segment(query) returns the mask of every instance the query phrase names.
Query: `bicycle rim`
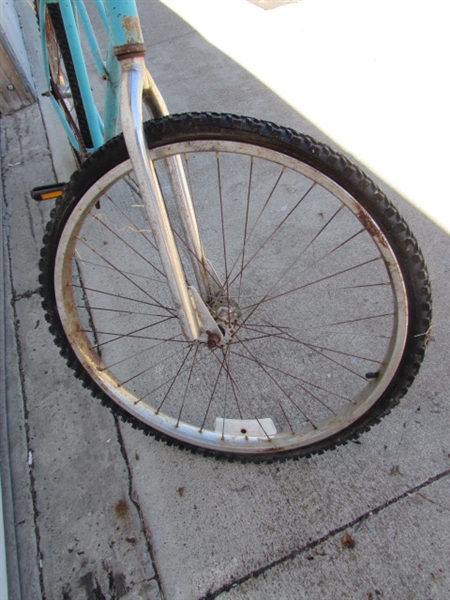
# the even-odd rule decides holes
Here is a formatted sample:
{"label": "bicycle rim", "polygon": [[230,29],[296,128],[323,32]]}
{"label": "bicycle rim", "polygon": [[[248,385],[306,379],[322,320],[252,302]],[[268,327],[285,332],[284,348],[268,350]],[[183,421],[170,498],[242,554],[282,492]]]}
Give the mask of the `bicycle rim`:
{"label": "bicycle rim", "polygon": [[372,410],[392,381],[403,357],[408,327],[408,301],[401,270],[390,242],[363,206],[353,196],[318,169],[275,150],[253,144],[223,140],[203,140],[167,144],[150,151],[166,199],[189,285],[195,283],[182,228],[174,214],[164,159],[174,155],[182,156],[195,207],[202,241],[220,291],[210,302],[211,309],[226,315],[221,325],[229,341],[223,349],[184,341],[142,204],[128,160],[111,169],[83,194],[64,227],[55,262],[55,296],[61,322],[76,356],[94,382],[125,411],[154,430],[185,444],[231,455],[269,455],[317,447],[348,429]]}

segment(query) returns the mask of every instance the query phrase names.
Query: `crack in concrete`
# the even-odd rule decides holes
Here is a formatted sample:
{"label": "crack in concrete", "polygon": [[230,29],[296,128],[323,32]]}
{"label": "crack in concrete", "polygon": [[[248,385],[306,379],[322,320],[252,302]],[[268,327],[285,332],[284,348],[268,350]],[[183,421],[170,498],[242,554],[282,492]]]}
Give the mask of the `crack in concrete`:
{"label": "crack in concrete", "polygon": [[[13,325],[14,337],[18,359],[18,370],[24,419],[25,442],[27,451],[28,463],[28,471],[30,483],[30,490],[33,512],[33,520],[36,544],[36,558],[39,577],[39,585],[41,593],[41,600],[46,600],[43,572],[41,542],[38,520],[39,512],[37,506],[37,495],[34,472],[33,450],[31,446],[31,438],[28,420],[28,399],[25,381],[23,353],[19,333],[20,322],[18,318],[16,303],[20,300],[28,299],[40,293],[39,288],[18,294],[14,286],[11,242],[10,235],[10,216],[8,212],[9,207],[5,187],[6,176],[13,166],[5,162],[10,146],[8,136],[8,128],[2,128],[1,145],[1,182],[5,209],[2,213],[2,226],[4,231],[6,256],[5,275],[9,280],[11,295],[11,304],[13,319]],[[31,234],[36,241],[35,233],[32,221],[28,196],[25,196],[25,203],[28,215]],[[49,141],[47,133],[44,127],[47,154],[51,157],[51,168],[56,182],[55,169],[49,148]],[[19,142],[20,156],[25,156],[20,135],[14,139]],[[39,103],[37,103],[40,116],[42,121],[42,112]],[[40,209],[41,223],[45,217]],[[20,573],[19,559],[17,559],[18,568]]]}
{"label": "crack in concrete", "polygon": [[[2,496],[3,513],[0,517],[3,521],[5,538],[1,543],[5,543],[5,550],[9,551],[8,562],[0,565],[3,575],[3,568],[6,567],[7,581],[0,585],[1,589],[8,593],[8,587],[13,579],[15,588],[20,590],[20,582],[18,548],[16,529],[23,522],[17,522],[13,496],[13,483],[9,433],[7,422],[8,414],[7,387],[6,383],[7,367],[6,351],[7,341],[6,300],[8,295],[6,281],[8,277],[5,256],[6,245],[4,241],[9,234],[9,217],[6,212],[5,178],[3,171],[3,140],[2,131],[0,127],[0,146],[1,150],[0,165],[1,188],[0,201],[2,201],[0,230],[0,267],[2,280],[0,284],[0,300],[1,304],[3,333],[0,333],[1,344],[0,355],[1,359],[0,370],[2,380],[0,393],[1,409],[4,413],[0,422],[2,439],[0,443],[0,450],[2,465],[2,480],[0,484],[0,492]],[[6,546],[9,535],[10,547]]]}
{"label": "crack in concrete", "polygon": [[116,427],[118,442],[127,469],[128,477],[128,496],[135,507],[137,511],[141,525],[141,529],[144,536],[147,548],[155,575],[154,578],[158,585],[161,600],[164,600],[164,594],[162,589],[161,580],[158,571],[151,542],[151,536],[150,532],[146,526],[143,512],[134,492],[133,487],[132,471],[126,450],[120,426],[120,420],[118,416],[114,414],[114,419]]}
{"label": "crack in concrete", "polygon": [[425,481],[388,500],[382,504],[365,512],[353,520],[342,525],[315,540],[308,541],[308,543],[284,556],[281,557],[243,576],[233,580],[214,591],[209,591],[198,600],[213,600],[222,594],[250,580],[256,578],[270,570],[299,556],[313,549],[356,525],[361,524],[370,517],[379,513],[389,507],[409,497],[432,484],[442,479],[450,474],[450,468],[430,478]]}
{"label": "crack in concrete", "polygon": [[34,290],[28,290],[25,292],[18,294],[14,291],[14,288],[12,291],[12,298],[11,305],[16,302],[23,299],[29,299],[34,296],[40,294],[40,288],[38,288]]}
{"label": "crack in concrete", "polygon": [[[16,303],[19,297],[29,298],[26,293],[21,295],[17,294],[15,289],[12,268],[10,239],[9,234],[6,237],[6,245],[8,260],[8,271],[12,297],[11,303],[14,320],[13,322],[14,334],[18,359],[18,367],[20,386],[22,398],[24,419],[24,427],[28,459],[28,472],[30,480],[30,488],[33,510],[33,517],[37,554],[36,559],[42,600],[46,600],[42,563],[43,555],[40,542],[40,534],[38,522],[38,518],[39,512],[37,506],[37,497],[33,465],[33,460],[29,460],[33,455],[33,451],[30,438],[30,429],[28,421],[29,410],[28,409],[28,400],[25,379],[23,353],[19,333],[19,327],[20,323],[17,312]],[[5,203],[7,209],[8,207],[7,202],[5,197]]]}

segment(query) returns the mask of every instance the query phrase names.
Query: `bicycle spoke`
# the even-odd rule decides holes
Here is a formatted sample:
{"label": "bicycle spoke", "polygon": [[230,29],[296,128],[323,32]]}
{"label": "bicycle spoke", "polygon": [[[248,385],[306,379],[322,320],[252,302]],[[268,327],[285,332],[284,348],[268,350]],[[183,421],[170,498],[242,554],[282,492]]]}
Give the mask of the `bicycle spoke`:
{"label": "bicycle spoke", "polygon": [[[121,295],[113,292],[109,292],[101,289],[94,288],[79,284],[74,283],[72,288],[76,288],[116,299],[116,300],[134,302],[134,303],[143,304],[147,306],[156,307],[163,309],[165,313],[169,313],[172,317],[176,317],[176,313],[174,309],[170,307],[165,306],[158,302],[150,302],[146,301],[136,298]],[[158,314],[154,316],[166,316]],[[137,314],[134,310],[132,314]]]}
{"label": "bicycle spoke", "polygon": [[[252,180],[253,173],[254,157],[250,157],[250,167],[248,185],[244,227],[242,248],[241,255],[241,262],[239,282],[238,288],[237,299],[238,304],[240,301],[242,285],[243,265],[244,267],[245,256],[247,245],[247,241],[249,218],[249,214],[251,194]],[[234,265],[231,269],[230,274],[233,271]]]}
{"label": "bicycle spoke", "polygon": [[[180,374],[184,369],[183,368],[192,350],[193,346],[192,344],[188,346],[188,350],[185,355],[176,374],[175,375],[165,395],[158,408],[156,412],[158,413],[161,409],[167,397],[169,396],[172,389],[176,381]],[[192,366],[191,369],[192,371]]]}
{"label": "bicycle spoke", "polygon": [[364,266],[366,266],[376,261],[382,260],[380,256],[373,259],[363,262],[348,268],[329,275],[323,277],[314,281],[304,284],[300,285],[296,287],[269,297],[270,289],[258,303],[244,307],[245,311],[250,308],[254,309],[260,306],[261,304],[275,300],[283,296],[297,292],[302,290],[313,285],[324,282]]}
{"label": "bicycle spoke", "polygon": [[[353,403],[352,399],[337,393],[335,390],[331,390],[326,388],[306,379],[300,377],[291,372],[289,372],[266,362],[263,363],[260,359],[256,359],[252,358],[256,364],[264,364],[264,368],[265,367],[293,380],[299,384],[306,393],[311,394],[304,386],[309,386],[321,391],[325,392],[329,396],[334,396],[347,402]],[[233,350],[233,354],[245,359],[249,358]],[[334,411],[328,407],[327,408],[332,412]],[[323,402],[322,401],[321,401],[316,398],[319,402]]]}
{"label": "bicycle spoke", "polygon": [[[307,346],[312,349],[314,349],[322,352],[326,351],[356,359],[374,363],[381,365],[383,361],[369,357],[340,350],[306,342],[295,337],[293,333],[298,334],[298,331],[294,332],[289,327],[270,324],[266,324],[267,326],[278,330],[277,339],[281,338],[285,340]],[[251,339],[247,339],[244,341],[253,341],[261,338],[253,338]],[[367,319],[359,319],[355,320],[351,320],[352,323]],[[259,331],[255,326],[252,330]],[[331,325],[326,325],[327,329]],[[381,316],[387,316],[386,314]],[[348,323],[348,321],[342,323]]]}
{"label": "bicycle spoke", "polygon": [[149,298],[155,302],[157,306],[167,310],[168,312],[172,312],[169,308],[164,306],[160,303],[146,290],[141,286],[134,282],[132,278],[128,276],[126,272],[115,267],[106,257],[101,255],[98,251],[91,246],[84,240],[80,239],[80,242],[84,244],[88,248],[96,255],[104,261],[110,266],[114,268],[117,273],[142,292]]}
{"label": "bicycle spoke", "polygon": [[251,169],[250,169],[246,204],[245,225],[244,229],[242,249],[239,256],[236,259],[228,273],[227,278],[229,281],[238,262],[241,263],[240,269],[237,275],[230,282],[230,286],[238,277],[240,281],[239,287],[238,298],[240,300],[240,293],[242,285],[242,278],[245,265],[245,257],[247,246],[251,239],[252,235],[261,219],[281,181],[282,177],[285,172],[285,167],[282,167],[273,186],[270,191],[250,231],[248,231],[248,225],[250,205],[253,171],[254,157],[251,157]]}
{"label": "bicycle spoke", "polygon": [[[153,277],[146,276],[141,273],[130,271],[123,270],[122,272],[131,277],[134,277],[139,279],[143,279],[154,284],[160,285],[164,285],[165,282],[160,279]],[[79,262],[90,267],[93,267],[97,269],[109,270],[110,271],[115,272],[118,270],[114,267],[95,262],[87,260],[85,260],[80,257],[78,257]]]}
{"label": "bicycle spoke", "polygon": [[[149,266],[156,271],[165,278],[164,272],[158,268],[141,253],[139,252],[121,236],[104,222],[100,219],[98,215],[91,215],[93,219],[94,219],[113,235],[129,248],[142,260]],[[147,237],[140,230],[136,230],[146,241],[150,243]],[[154,244],[149,244],[154,248],[155,248]]]}
{"label": "bicycle spoke", "polygon": [[[148,352],[153,351],[157,348],[165,344],[168,340],[164,339],[153,345],[145,348],[133,354],[124,357],[114,362],[111,362],[98,370],[103,371],[109,370],[133,359],[139,356],[140,358],[144,354]],[[173,353],[167,358],[165,358],[157,363],[152,365],[153,370],[155,368],[164,361],[174,357],[181,351],[177,349],[177,351]]]}
{"label": "bicycle spoke", "polygon": [[182,414],[186,401],[190,387],[192,378],[194,373],[194,369],[197,361],[197,354],[199,349],[199,345],[195,345],[195,351],[193,359],[189,371],[187,383],[184,392],[182,401],[178,415],[177,421],[176,423],[176,427],[179,427],[180,422]]}
{"label": "bicycle spoke", "polygon": [[[155,395],[155,393],[169,385],[183,374],[193,369],[193,365],[198,365],[207,360],[206,355],[199,359],[197,359],[197,349],[191,366],[186,366],[183,370],[177,371],[175,375],[170,375],[158,385],[154,387],[145,394],[139,398],[136,402],[143,402],[145,399]],[[171,359],[180,354],[185,349],[180,349],[180,350],[162,359],[155,364],[148,370],[156,369],[165,363],[171,363]],[[193,344],[184,340],[183,341],[184,346],[188,345],[189,347]]]}
{"label": "bicycle spoke", "polygon": [[[229,349],[223,352],[224,362],[226,372],[227,380],[230,384],[230,385],[238,412],[241,419],[243,418],[243,413],[240,400],[238,395],[239,387],[233,376],[231,367],[230,362],[231,353]],[[224,406],[223,413],[225,417],[225,404]],[[226,394],[224,394],[224,400],[226,400]]]}
{"label": "bicycle spoke", "polygon": [[200,426],[200,433],[205,426],[208,415],[213,399],[215,395],[219,380],[222,374],[225,364],[225,355],[220,363],[220,364],[214,384],[212,392],[211,392],[203,420]]}
{"label": "bicycle spoke", "polygon": [[[116,342],[120,341],[124,339],[149,340],[169,342],[178,341],[185,343],[185,340],[176,340],[177,335],[172,338],[168,339],[163,337],[157,337],[149,335],[137,335],[142,332],[154,326],[154,323],[143,327],[140,329],[122,334],[115,332],[102,331],[96,330],[96,335],[111,336],[115,336],[111,339],[94,345],[93,348],[102,348],[107,345]],[[80,330],[86,333],[90,333],[93,331],[89,329]]]}
{"label": "bicycle spoke", "polygon": [[227,262],[227,252],[226,237],[224,217],[223,194],[221,177],[220,162],[220,155],[217,151],[216,155],[217,167],[218,193],[219,195],[219,208],[220,214],[221,232],[223,252],[224,266],[225,273],[227,274],[224,284],[226,296],[229,297],[228,267]]}
{"label": "bicycle spoke", "polygon": [[282,385],[270,374],[268,370],[265,366],[248,348],[245,343],[243,346],[248,353],[249,357],[242,355],[242,358],[246,358],[249,360],[253,360],[257,365],[260,368],[282,393],[285,398],[293,405],[295,406],[305,419],[305,420],[309,422],[314,429],[317,429],[317,427],[305,413],[301,407],[295,402],[291,396],[287,391],[283,389]]}
{"label": "bicycle spoke", "polygon": [[[252,263],[264,248],[273,238],[277,234],[284,224],[292,214],[300,205],[314,188],[316,184],[314,182],[304,195],[303,194],[296,204],[286,216],[273,230],[270,236],[260,245],[258,249],[245,264],[242,268],[240,272],[241,273]],[[235,281],[240,274],[238,274],[231,280],[230,285]]]}

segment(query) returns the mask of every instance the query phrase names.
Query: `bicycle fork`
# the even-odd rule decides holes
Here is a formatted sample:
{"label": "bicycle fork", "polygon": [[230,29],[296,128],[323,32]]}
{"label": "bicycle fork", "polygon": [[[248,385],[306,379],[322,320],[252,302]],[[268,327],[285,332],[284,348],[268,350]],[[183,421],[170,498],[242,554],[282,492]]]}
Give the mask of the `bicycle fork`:
{"label": "bicycle fork", "polygon": [[222,345],[224,335],[205,303],[220,291],[220,287],[211,275],[213,270],[205,256],[200,239],[193,205],[180,155],[167,159],[171,185],[183,227],[187,245],[191,250],[191,258],[198,288],[186,284],[180,257],[169,220],[167,210],[153,162],[148,157],[143,127],[142,110],[142,99],[155,117],[168,114],[167,108],[146,67],[143,56],[118,56],[122,69],[121,98],[120,111],[124,137],[140,191],[176,308],[183,333],[187,340],[205,342],[212,348]]}

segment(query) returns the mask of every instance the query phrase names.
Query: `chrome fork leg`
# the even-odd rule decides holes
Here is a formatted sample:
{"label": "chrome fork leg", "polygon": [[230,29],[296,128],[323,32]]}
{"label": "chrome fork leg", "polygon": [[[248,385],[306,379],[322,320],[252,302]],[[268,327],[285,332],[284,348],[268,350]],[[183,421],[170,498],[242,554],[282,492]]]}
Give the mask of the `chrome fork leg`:
{"label": "chrome fork leg", "polygon": [[[121,104],[120,108],[124,137],[140,190],[141,196],[149,218],[152,229],[178,315],[183,333],[187,339],[209,342],[212,338],[222,340],[222,333],[209,312],[197,290],[188,287],[185,280],[181,263],[158,180],[153,163],[148,160],[142,124],[142,94],[145,80],[148,76],[143,57],[121,59],[122,75]],[[193,225],[201,252],[203,256],[194,217]]]}
{"label": "chrome fork leg", "polygon": [[[185,238],[190,250],[191,259],[199,292],[204,301],[220,292],[219,279],[212,266],[206,258],[200,239],[194,208],[182,161],[180,155],[175,155],[166,160],[173,194],[182,225]],[[153,118],[169,115],[167,106],[150,73],[146,70],[144,78],[143,99]]]}

